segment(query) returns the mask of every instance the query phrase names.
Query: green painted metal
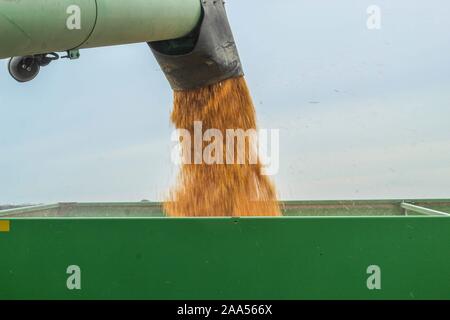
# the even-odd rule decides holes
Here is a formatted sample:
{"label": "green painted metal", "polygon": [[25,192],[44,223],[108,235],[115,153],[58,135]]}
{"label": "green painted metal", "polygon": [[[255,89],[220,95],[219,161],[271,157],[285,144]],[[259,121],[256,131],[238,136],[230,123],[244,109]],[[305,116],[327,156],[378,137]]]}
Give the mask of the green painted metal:
{"label": "green painted metal", "polygon": [[[450,218],[434,216],[405,216],[406,212],[431,215],[450,212],[450,200],[428,200],[306,201],[282,202],[285,218],[243,218],[181,219],[163,218],[161,203],[63,203],[0,211],[0,224],[2,219],[10,222],[10,232],[0,234],[0,284],[0,299],[288,299],[450,299]],[[82,290],[69,290],[65,284],[69,276],[65,271],[71,264],[81,267]],[[381,290],[368,290],[368,267],[374,265],[381,268]]]}
{"label": "green painted metal", "polygon": [[197,24],[201,15],[201,4],[199,0],[129,0],[125,1],[97,0],[0,0],[0,59],[15,56],[63,51],[79,48],[87,48],[132,43],[172,39],[187,35]]}
{"label": "green painted metal", "polygon": [[[57,0],[53,1],[39,0],[24,0],[18,1],[0,0],[0,58],[58,51],[62,51],[74,48],[82,44],[89,36],[95,26],[96,14],[96,6],[95,1],[89,0]],[[82,14],[82,24],[80,30],[67,30],[67,20],[69,16],[66,11],[73,5],[77,6]]]}
{"label": "green painted metal", "polygon": [[[314,217],[185,219],[149,218],[10,218],[10,232],[0,233],[0,299],[450,299],[450,219],[446,217]],[[81,273],[80,280],[81,290],[68,290],[68,266],[79,266]],[[369,272],[372,266],[379,267],[380,290],[368,286]]]}
{"label": "green painted metal", "polygon": [[71,60],[75,60],[80,58],[80,53],[79,49],[72,49],[67,51],[67,57]]}

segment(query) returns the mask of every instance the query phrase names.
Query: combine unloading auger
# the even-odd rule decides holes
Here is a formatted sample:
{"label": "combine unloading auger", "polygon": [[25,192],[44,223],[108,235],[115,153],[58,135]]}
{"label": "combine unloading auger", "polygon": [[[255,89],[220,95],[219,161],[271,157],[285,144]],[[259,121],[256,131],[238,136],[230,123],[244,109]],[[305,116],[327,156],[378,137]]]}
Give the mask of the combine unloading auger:
{"label": "combine unloading auger", "polygon": [[26,82],[35,79],[41,68],[60,58],[58,52],[68,52],[63,58],[76,59],[80,57],[80,49],[144,42],[148,42],[162,69],[174,90],[185,90],[204,86],[244,74],[222,0],[129,0],[125,1],[109,0],[24,0],[20,1],[0,0],[0,59],[10,58],[8,69],[13,78],[20,82]]}

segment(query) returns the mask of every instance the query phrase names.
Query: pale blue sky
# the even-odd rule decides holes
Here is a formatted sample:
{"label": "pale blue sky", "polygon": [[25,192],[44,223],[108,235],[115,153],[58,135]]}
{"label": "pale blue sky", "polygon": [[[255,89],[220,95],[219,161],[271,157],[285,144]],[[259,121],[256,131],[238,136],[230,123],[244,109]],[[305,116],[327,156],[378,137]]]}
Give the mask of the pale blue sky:
{"label": "pale blue sky", "polygon": [[[445,0],[411,1],[367,1],[363,0],[317,1],[285,0],[281,1],[229,0],[226,5],[258,112],[261,128],[281,128],[281,169],[275,178],[282,199],[450,198],[450,43],[447,38],[450,27],[450,2]],[[47,203],[63,201],[120,201],[161,200],[177,172],[170,160],[172,126],[169,121],[172,92],[145,43],[118,47],[83,50],[81,60],[56,62],[43,71],[36,80],[26,85],[15,83],[9,76],[3,60],[0,72],[0,203]],[[373,3],[382,8],[382,30],[366,29],[366,8]]]}

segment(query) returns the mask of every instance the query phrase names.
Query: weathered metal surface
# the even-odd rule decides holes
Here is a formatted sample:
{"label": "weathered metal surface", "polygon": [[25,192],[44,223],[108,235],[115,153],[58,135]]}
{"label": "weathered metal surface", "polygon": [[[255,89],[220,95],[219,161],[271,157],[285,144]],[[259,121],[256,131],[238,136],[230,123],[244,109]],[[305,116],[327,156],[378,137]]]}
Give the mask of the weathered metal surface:
{"label": "weathered metal surface", "polygon": [[[279,203],[285,216],[398,216],[406,215],[406,211],[402,206],[403,202],[439,211],[450,214],[450,200],[437,200],[361,200],[353,201],[349,200],[341,201],[291,201]],[[38,206],[0,211],[0,217],[114,217],[164,217],[161,203],[143,202],[138,203],[66,203]],[[422,215],[419,213],[410,211],[409,215]]]}

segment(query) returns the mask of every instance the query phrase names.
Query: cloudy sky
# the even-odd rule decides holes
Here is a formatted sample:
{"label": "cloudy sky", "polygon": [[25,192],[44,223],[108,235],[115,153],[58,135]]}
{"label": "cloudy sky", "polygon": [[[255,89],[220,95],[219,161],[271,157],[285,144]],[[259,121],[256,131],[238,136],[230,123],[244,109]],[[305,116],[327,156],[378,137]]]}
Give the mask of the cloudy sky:
{"label": "cloudy sky", "polygon": [[[275,178],[281,199],[450,198],[450,44],[448,40],[450,4],[447,0],[410,1],[354,0],[329,1],[293,0],[274,1],[258,0],[228,0],[227,8],[257,109],[261,128],[280,129],[280,170]],[[84,50],[80,60],[54,63],[43,71],[35,81],[25,85],[14,82],[8,75],[5,61],[1,61],[0,80],[0,203],[46,203],[66,201],[119,201],[162,200],[177,170],[170,160],[172,127],[169,120],[172,92],[145,43],[118,47]],[[381,30],[367,29],[367,8],[374,4],[381,8]]]}

